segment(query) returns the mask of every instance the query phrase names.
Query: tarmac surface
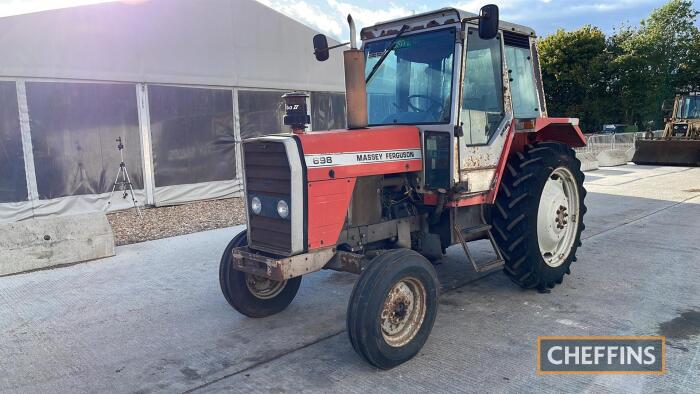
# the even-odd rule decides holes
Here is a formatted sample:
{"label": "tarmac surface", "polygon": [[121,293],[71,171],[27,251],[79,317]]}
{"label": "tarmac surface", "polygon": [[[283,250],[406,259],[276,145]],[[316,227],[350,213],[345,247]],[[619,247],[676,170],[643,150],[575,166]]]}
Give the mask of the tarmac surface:
{"label": "tarmac surface", "polygon": [[[464,392],[697,392],[700,382],[700,169],[627,165],[586,173],[588,211],[583,243],[570,275],[548,295],[519,289],[498,270],[479,275],[466,263],[460,247],[452,247],[437,267],[443,287],[438,316],[431,337],[416,358],[390,371],[378,371],[362,361],[352,349],[345,332],[345,310],[355,275],[325,271],[305,276],[296,299],[285,312],[265,319],[249,319],[238,314],[225,302],[218,285],[219,254],[241,226],[118,247],[115,257],[78,265],[0,278],[0,392],[217,392],[221,391]],[[536,337],[543,335],[663,335],[667,336],[665,375],[535,375]],[[485,249],[477,245],[475,255],[486,258]]]}

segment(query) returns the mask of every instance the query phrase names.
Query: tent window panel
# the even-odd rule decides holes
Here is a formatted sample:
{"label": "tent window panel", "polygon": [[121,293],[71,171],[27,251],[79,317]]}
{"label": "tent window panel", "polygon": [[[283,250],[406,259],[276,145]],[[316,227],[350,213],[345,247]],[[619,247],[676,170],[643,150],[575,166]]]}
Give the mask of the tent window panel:
{"label": "tent window panel", "polygon": [[312,122],[315,130],[324,130],[341,129],[346,127],[346,118],[345,97],[344,93],[324,92],[312,92],[310,98]]}
{"label": "tent window panel", "polygon": [[283,101],[281,97],[284,93],[283,91],[264,91],[238,90],[238,99],[240,126],[241,138],[244,139],[283,132],[288,130],[288,127],[283,125],[284,107]]}
{"label": "tent window panel", "polygon": [[142,164],[136,92],[134,84],[83,83],[41,82],[26,82],[26,88],[39,199],[48,199],[67,196],[106,193],[111,190],[121,160],[115,139],[121,136],[125,146],[124,157],[134,189],[143,189]]}
{"label": "tent window panel", "polygon": [[231,90],[182,87],[159,85],[148,85],[148,93],[155,181],[156,186],[165,186],[227,180],[235,179],[235,146],[233,128],[233,99]]}
{"label": "tent window panel", "polygon": [[0,169],[2,169],[2,176],[0,176],[0,203],[28,201],[28,194],[26,182],[25,166],[21,136],[16,85],[14,81],[0,81]]}

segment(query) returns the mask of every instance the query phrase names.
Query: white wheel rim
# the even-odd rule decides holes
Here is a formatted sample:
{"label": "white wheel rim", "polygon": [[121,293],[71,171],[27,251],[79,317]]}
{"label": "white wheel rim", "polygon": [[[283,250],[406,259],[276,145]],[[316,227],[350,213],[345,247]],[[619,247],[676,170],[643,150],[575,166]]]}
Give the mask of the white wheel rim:
{"label": "white wheel rim", "polygon": [[257,298],[262,299],[270,299],[276,297],[284,288],[287,282],[288,281],[276,281],[263,277],[246,273],[245,278],[246,285],[251,294]]}
{"label": "white wheel rim", "polygon": [[421,281],[412,277],[407,277],[397,282],[390,290],[385,300],[380,317],[381,328],[383,337],[387,344],[393,347],[400,347],[405,345],[411,341],[419,331],[425,318],[427,293],[424,286]]}
{"label": "white wheel rim", "polygon": [[578,229],[579,215],[579,199],[577,182],[570,170],[564,167],[559,167],[550,174],[544,186],[539,203],[537,222],[538,241],[541,254],[546,264],[551,267],[560,267],[568,257],[575,241]]}

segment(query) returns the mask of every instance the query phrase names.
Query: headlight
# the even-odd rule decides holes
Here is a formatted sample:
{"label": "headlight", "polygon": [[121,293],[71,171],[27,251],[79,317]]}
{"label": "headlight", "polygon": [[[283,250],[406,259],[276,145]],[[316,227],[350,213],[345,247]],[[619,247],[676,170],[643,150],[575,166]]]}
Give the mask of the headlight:
{"label": "headlight", "polygon": [[675,130],[679,129],[679,127],[680,126],[676,125],[674,127]]}
{"label": "headlight", "polygon": [[262,209],[262,205],[260,199],[257,197],[253,197],[251,200],[251,210],[252,210],[254,214],[258,215],[260,214]]}
{"label": "headlight", "polygon": [[283,200],[279,200],[277,204],[277,211],[280,217],[284,219],[286,219],[289,215],[289,208],[287,203]]}

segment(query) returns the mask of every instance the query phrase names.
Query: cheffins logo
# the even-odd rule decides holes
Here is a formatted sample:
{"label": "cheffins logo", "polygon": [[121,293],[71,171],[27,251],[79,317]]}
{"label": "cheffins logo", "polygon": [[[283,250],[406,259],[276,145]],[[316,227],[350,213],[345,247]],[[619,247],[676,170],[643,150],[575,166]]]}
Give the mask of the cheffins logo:
{"label": "cheffins logo", "polygon": [[537,338],[537,374],[655,374],[659,375],[665,373],[665,337],[655,336],[546,336]]}

